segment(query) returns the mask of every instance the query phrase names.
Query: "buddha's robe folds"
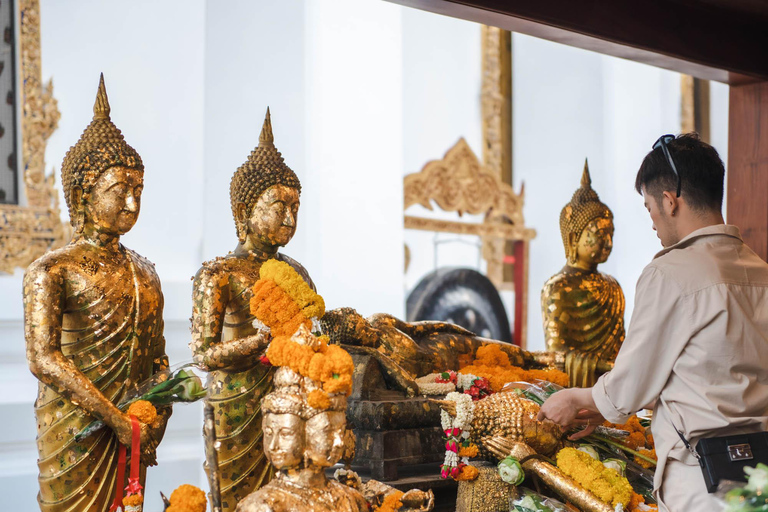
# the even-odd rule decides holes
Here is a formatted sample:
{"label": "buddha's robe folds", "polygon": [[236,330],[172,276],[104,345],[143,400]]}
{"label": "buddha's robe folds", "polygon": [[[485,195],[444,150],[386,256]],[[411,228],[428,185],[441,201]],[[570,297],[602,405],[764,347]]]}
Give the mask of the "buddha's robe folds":
{"label": "buddha's robe folds", "polygon": [[237,508],[237,512],[290,512],[294,511],[317,512],[365,512],[369,511],[369,505],[361,493],[335,480],[329,480],[325,488],[312,488],[302,487],[293,483],[281,474],[264,488],[244,499]]}
{"label": "buddha's robe folds", "polygon": [[[222,504],[223,512],[233,512],[239,501],[268,482],[272,476],[272,469],[263,452],[260,400],[272,390],[273,370],[253,358],[241,362],[235,366],[209,372],[207,402],[213,405],[216,432]],[[202,362],[203,353],[225,342],[257,334],[253,324],[255,317],[249,312],[253,286],[259,278],[259,271],[263,261],[252,257],[237,257],[233,255],[204,263],[195,278],[193,287],[192,348],[197,361]],[[278,253],[277,259],[291,264],[307,282],[314,287],[306,271],[297,261]]]}
{"label": "buddha's robe folds", "polygon": [[614,278],[606,274],[568,267],[548,280],[542,290],[541,298],[545,337],[548,350],[565,353],[565,369],[569,376],[571,386],[590,387],[596,381],[595,370],[598,362],[613,362],[625,337],[624,320],[625,299],[621,287]]}
{"label": "buddha's robe folds", "polygon": [[[159,280],[152,263],[131,251],[123,248],[126,265],[110,265],[91,257],[92,249],[72,244],[45,256],[30,266],[25,277],[25,327],[27,334],[59,336],[61,352],[116,406],[134,386],[167,367],[162,315],[163,299]],[[51,387],[41,382],[35,406],[40,490],[37,500],[43,512],[107,511],[115,493],[119,443],[115,433],[107,426],[77,443],[74,436],[96,419]],[[141,480],[143,485],[146,467],[141,466]],[[59,291],[61,296],[49,296],[51,290]]]}

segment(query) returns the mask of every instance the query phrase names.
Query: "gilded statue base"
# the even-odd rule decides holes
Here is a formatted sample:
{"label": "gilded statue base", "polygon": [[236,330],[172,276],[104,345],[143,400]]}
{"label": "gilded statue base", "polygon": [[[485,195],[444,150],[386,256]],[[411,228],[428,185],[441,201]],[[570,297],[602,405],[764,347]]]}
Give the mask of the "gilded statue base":
{"label": "gilded statue base", "polygon": [[470,464],[478,468],[479,472],[478,478],[472,481],[465,481],[459,482],[456,503],[456,512],[495,512],[508,511],[510,500],[517,497],[517,490],[515,486],[504,482],[499,475],[496,465],[485,462],[471,462]]}

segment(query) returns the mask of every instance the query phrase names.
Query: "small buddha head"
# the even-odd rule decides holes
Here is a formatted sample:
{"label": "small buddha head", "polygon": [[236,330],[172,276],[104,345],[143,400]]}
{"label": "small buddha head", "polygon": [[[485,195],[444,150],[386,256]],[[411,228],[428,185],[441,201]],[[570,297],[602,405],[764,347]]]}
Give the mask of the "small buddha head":
{"label": "small buddha head", "polygon": [[613,215],[610,209],[599,200],[599,196],[592,188],[588,165],[586,161],[581,181],[581,186],[574,194],[571,200],[563,209],[560,216],[560,228],[568,265],[574,267],[590,270],[594,270],[598,264],[605,262],[612,251],[614,230]]}
{"label": "small buddha head", "polygon": [[340,461],[345,452],[346,431],[346,416],[344,410],[325,410],[316,414],[308,419],[305,426],[306,437],[305,460],[307,464],[321,468],[331,467]]}
{"label": "small buddha head", "polygon": [[77,234],[89,227],[94,232],[110,236],[119,236],[129,231],[137,220],[140,208],[144,169],[142,161],[137,152],[126,143],[120,131],[110,120],[110,108],[102,74],[94,107],[94,117],[77,142],[67,153],[62,164],[62,184],[72,224]]}
{"label": "small buddha head", "polygon": [[230,186],[231,207],[235,221],[238,238],[241,244],[265,248],[276,248],[286,245],[295,234],[301,186],[297,176],[285,163],[280,153],[274,145],[270,113],[268,108],[259,141],[259,145],[253,150],[244,164],[239,167],[233,176]]}
{"label": "small buddha head", "polygon": [[272,465],[279,470],[298,468],[302,464],[305,446],[305,404],[299,395],[279,389],[267,395],[262,401],[262,410],[264,414],[262,424],[265,455]]}

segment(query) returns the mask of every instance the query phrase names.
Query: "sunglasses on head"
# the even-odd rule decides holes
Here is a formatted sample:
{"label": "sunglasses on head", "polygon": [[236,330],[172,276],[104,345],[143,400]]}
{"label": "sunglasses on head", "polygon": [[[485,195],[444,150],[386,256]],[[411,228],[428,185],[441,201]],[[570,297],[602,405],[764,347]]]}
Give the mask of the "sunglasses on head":
{"label": "sunglasses on head", "polygon": [[681,192],[681,178],[679,173],[668,149],[667,144],[676,139],[675,135],[667,134],[660,137],[653,145],[653,150],[661,147],[662,150],[671,168],[677,177],[677,191],[676,196],[680,198]]}

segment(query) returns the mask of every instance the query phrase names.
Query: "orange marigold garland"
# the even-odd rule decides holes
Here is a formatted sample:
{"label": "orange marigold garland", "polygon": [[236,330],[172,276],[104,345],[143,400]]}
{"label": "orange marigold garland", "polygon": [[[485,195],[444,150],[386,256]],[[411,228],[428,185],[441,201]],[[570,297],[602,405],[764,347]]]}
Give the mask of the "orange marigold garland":
{"label": "orange marigold garland", "polygon": [[131,403],[128,408],[127,413],[129,415],[135,416],[139,421],[145,424],[150,425],[154,423],[157,417],[157,412],[155,407],[149,401],[143,400],[138,400]]}
{"label": "orange marigold garland", "polygon": [[[278,366],[286,366],[303,376],[321,383],[322,389],[317,392],[328,394],[342,393],[348,396],[352,389],[352,375],[354,371],[354,364],[350,355],[341,347],[334,345],[328,345],[328,336],[315,337],[316,343],[312,346],[300,344],[285,336],[281,336],[273,339],[267,350],[267,356],[271,364]],[[316,393],[310,398],[315,404],[324,403],[330,399],[326,396],[324,400]]]}
{"label": "orange marigold garland", "polygon": [[468,464],[461,466],[459,474],[455,479],[457,481],[470,481],[474,480],[479,476],[479,472],[478,468]]}
{"label": "orange marigold garland", "polygon": [[404,505],[400,500],[404,494],[402,491],[394,491],[386,496],[380,506],[374,508],[374,512],[394,512],[400,509]]}
{"label": "orange marigold garland", "polygon": [[184,484],[174,490],[170,497],[170,505],[165,512],[205,512],[207,505],[206,497],[204,491],[192,485]]}
{"label": "orange marigold garland", "polygon": [[488,379],[494,392],[501,391],[504,385],[509,382],[541,380],[548,381],[564,387],[568,386],[568,378],[566,374],[558,370],[526,370],[512,365],[507,354],[496,344],[489,344],[478,348],[475,359],[471,365],[462,367],[461,373],[468,373]]}
{"label": "orange marigold garland", "polygon": [[310,318],[318,318],[322,317],[325,311],[325,306],[323,298],[312,289],[295,270],[287,263],[273,259],[266,262],[260,268],[260,278],[271,280],[279,285],[281,289],[291,297],[292,301],[298,305],[305,317]]}
{"label": "orange marigold garland", "polygon": [[144,498],[142,494],[133,494],[123,498],[122,502],[125,512],[140,512],[143,508],[143,504]]}

